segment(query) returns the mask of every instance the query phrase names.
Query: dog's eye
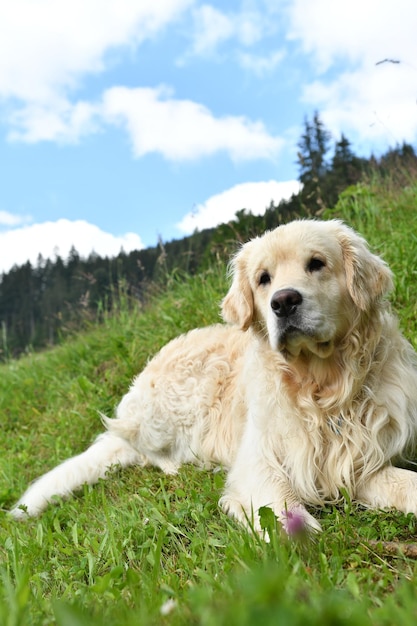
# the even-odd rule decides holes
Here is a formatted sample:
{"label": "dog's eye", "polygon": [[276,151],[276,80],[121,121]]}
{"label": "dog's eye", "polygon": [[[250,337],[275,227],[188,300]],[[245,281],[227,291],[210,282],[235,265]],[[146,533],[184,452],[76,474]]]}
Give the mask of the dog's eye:
{"label": "dog's eye", "polygon": [[310,260],[307,264],[307,271],[311,273],[320,271],[326,265],[324,260],[320,258],[314,257],[310,259]]}
{"label": "dog's eye", "polygon": [[258,281],[259,283],[259,285],[265,285],[270,283],[271,282],[271,278],[270,274],[266,271],[263,271],[260,276]]}

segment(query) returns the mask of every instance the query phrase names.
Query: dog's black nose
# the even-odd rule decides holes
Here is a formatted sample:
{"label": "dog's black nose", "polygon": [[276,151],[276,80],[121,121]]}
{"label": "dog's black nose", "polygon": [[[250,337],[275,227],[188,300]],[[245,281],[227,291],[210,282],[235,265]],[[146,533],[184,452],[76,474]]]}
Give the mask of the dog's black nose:
{"label": "dog's black nose", "polygon": [[302,302],[302,296],[296,289],[282,289],[274,293],[271,300],[271,307],[275,314],[280,318],[293,316],[297,309],[297,308]]}

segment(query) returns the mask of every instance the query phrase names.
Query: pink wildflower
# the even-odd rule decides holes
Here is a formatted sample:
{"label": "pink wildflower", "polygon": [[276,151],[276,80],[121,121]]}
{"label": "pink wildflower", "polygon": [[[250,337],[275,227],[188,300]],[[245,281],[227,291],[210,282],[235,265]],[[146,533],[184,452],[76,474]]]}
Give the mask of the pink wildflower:
{"label": "pink wildflower", "polygon": [[300,507],[296,507],[291,510],[287,509],[281,512],[282,516],[282,525],[288,536],[293,537],[297,537],[303,534],[307,529],[306,522]]}

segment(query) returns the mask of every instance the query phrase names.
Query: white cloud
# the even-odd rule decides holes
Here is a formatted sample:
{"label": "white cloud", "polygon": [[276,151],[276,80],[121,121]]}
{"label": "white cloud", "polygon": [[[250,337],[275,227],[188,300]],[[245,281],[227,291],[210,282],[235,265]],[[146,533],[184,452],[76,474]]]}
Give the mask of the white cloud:
{"label": "white cloud", "polygon": [[238,55],[238,59],[240,64],[243,68],[252,72],[259,77],[263,77],[267,74],[275,70],[282,62],[286,55],[285,50],[277,50],[265,55],[258,55],[251,53],[243,52]]}
{"label": "white cloud", "polygon": [[417,72],[415,79],[410,81],[410,72],[406,66],[385,64],[375,67],[361,68],[355,71],[343,73],[338,80],[327,84],[323,81],[316,81],[307,86],[304,91],[304,100],[315,105],[320,111],[325,124],[336,136],[346,129],[354,132],[363,139],[371,139],[375,144],[390,145],[406,140],[411,142],[417,135]]}
{"label": "white cloud", "polygon": [[[303,101],[319,109],[325,123],[336,134],[353,132],[362,140],[372,140],[372,145],[384,147],[396,141],[414,141],[417,135],[417,115],[416,106],[417,84],[417,68],[415,61],[417,50],[415,28],[417,17],[417,6],[414,0],[398,0],[394,4],[377,0],[352,0],[348,3],[339,3],[332,0],[292,0],[287,9],[290,22],[288,38],[297,41],[304,53],[309,55],[312,67],[318,78],[303,88]],[[399,60],[398,64],[386,63],[376,65],[385,59]]]}
{"label": "white cloud", "polygon": [[252,46],[260,40],[268,27],[268,22],[262,15],[261,11],[244,9],[240,12],[230,13],[223,12],[210,5],[205,4],[193,10],[194,24],[191,47],[187,56],[197,55],[208,56],[216,53],[220,45],[232,39],[242,46]]}
{"label": "white cloud", "polygon": [[231,37],[234,31],[234,26],[232,20],[225,14],[209,5],[204,5],[194,11],[195,28],[194,26],[192,50],[193,54],[202,55],[213,53],[217,46]]}
{"label": "white cloud", "polygon": [[0,232],[0,272],[6,272],[14,265],[21,265],[29,261],[35,265],[40,254],[45,258],[55,258],[57,252],[65,260],[68,256],[73,245],[82,257],[87,257],[93,251],[101,256],[116,256],[122,248],[126,252],[143,248],[142,242],[139,236],[133,233],[116,236],[103,231],[98,227],[83,220],[72,221],[65,219],[61,219],[55,222],[47,222],[18,228],[4,232]]}
{"label": "white cloud", "polygon": [[261,122],[254,122],[244,117],[225,116],[216,118],[209,109],[202,105],[188,100],[177,100],[172,97],[166,87],[129,89],[124,87],[115,87],[106,91],[103,99],[102,116],[109,123],[120,123],[127,128],[132,142],[135,155],[139,157],[152,152],[160,152],[166,159],[176,161],[194,159],[224,151],[237,161],[265,158],[273,159],[277,156],[284,143],[281,138],[270,136]]}
{"label": "white cloud", "polygon": [[[90,101],[76,98],[76,92],[88,75],[102,72],[108,67],[109,55],[115,55],[127,47],[135,47],[158,32],[193,5],[193,0],[156,0],[152,3],[139,0],[72,0],[16,0],[0,5],[0,98],[7,103],[5,118],[9,126],[8,140],[30,143],[49,141],[63,143],[75,143],[88,134],[102,130],[107,125],[120,125],[128,130],[135,156],[139,157],[149,153],[160,153],[170,161],[189,160],[224,151],[234,160],[275,158],[283,145],[282,139],[269,135],[262,123],[240,116],[215,116],[208,108],[197,102],[172,97],[166,88],[137,88],[111,87]],[[202,51],[216,46],[219,41],[233,36],[243,45],[251,45],[261,37],[264,27],[258,13],[248,11],[227,15],[209,5],[204,5],[196,9],[196,40]]]}
{"label": "white cloud", "polygon": [[9,135],[9,139],[33,143],[40,141],[56,141],[62,143],[75,143],[84,135],[97,131],[108,125],[117,125],[126,129],[130,138],[134,155],[138,158],[150,153],[160,153],[165,159],[173,161],[192,160],[224,151],[235,161],[276,158],[284,144],[284,140],[269,134],[262,122],[253,121],[243,116],[229,116],[215,117],[209,109],[203,105],[192,101],[175,99],[167,87],[161,86],[154,88],[139,88],[113,87],[105,91],[101,99],[95,103],[79,102],[72,104],[67,100],[62,99],[47,107],[37,104],[29,104],[13,115],[14,128]]}
{"label": "white cloud", "polygon": [[214,227],[221,223],[225,223],[234,219],[237,211],[245,209],[256,215],[262,215],[269,206],[272,200],[276,205],[282,200],[288,199],[300,189],[300,183],[294,180],[282,182],[272,180],[264,182],[250,182],[239,184],[223,192],[210,197],[205,203],[197,205],[194,211],[187,214],[176,226],[183,234],[190,234],[197,230]]}
{"label": "white cloud", "polygon": [[276,158],[284,144],[284,139],[269,134],[262,122],[251,120],[244,116],[230,116],[215,117],[209,109],[203,105],[192,101],[175,99],[167,87],[161,86],[155,88],[140,88],[112,87],[104,92],[101,100],[96,103],[80,102],[73,104],[63,99],[51,106],[29,104],[15,113],[12,118],[14,125],[8,139],[30,143],[42,141],[55,141],[61,143],[76,143],[85,135],[102,129],[107,125],[119,125],[126,129],[130,138],[134,154],[138,158],[150,153],[160,153],[168,160],[177,161],[192,160],[224,151],[235,161]]}
{"label": "white cloud", "polygon": [[12,227],[31,222],[32,218],[29,216],[24,216],[13,214],[3,210],[0,210],[0,228],[3,226],[8,227]]}
{"label": "white cloud", "polygon": [[41,141],[55,141],[61,143],[76,143],[83,135],[90,134],[99,128],[96,106],[87,102],[77,102],[73,104],[64,98],[54,98],[53,102],[43,103],[29,103],[13,113],[10,117],[11,127],[8,137],[10,141],[20,141],[28,143],[35,143]]}
{"label": "white cloud", "polygon": [[311,55],[318,71],[324,72],[340,59],[362,66],[375,63],[384,58],[401,55],[404,62],[407,57],[410,62],[414,62],[416,47],[415,29],[417,10],[416,0],[398,0],[394,3],[377,0],[352,0],[343,3],[332,0],[291,0],[287,9],[290,22],[288,38],[298,40],[304,52]]}
{"label": "white cloud", "polygon": [[124,46],[135,46],[154,35],[192,4],[192,0],[155,0],[148,2],[141,0],[65,0],[15,0],[0,3],[0,96],[11,97],[30,102],[44,102],[68,89],[74,88],[85,74],[101,72],[105,66],[106,54]]}
{"label": "white cloud", "polygon": [[74,141],[82,134],[93,130],[93,106],[85,102],[73,103],[70,98],[88,75],[101,73],[107,68],[110,55],[114,56],[125,48],[133,48],[155,35],[193,4],[193,0],[154,0],[148,3],[141,0],[56,0],[15,0],[0,3],[0,97],[8,106],[4,117],[11,127],[9,139],[33,142],[41,140]]}

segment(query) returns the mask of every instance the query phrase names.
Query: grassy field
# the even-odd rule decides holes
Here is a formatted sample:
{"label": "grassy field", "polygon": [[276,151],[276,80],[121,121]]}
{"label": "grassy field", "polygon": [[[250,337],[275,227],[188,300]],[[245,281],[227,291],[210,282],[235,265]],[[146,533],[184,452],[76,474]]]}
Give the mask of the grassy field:
{"label": "grassy field", "polygon": [[[224,481],[224,472],[204,472],[185,466],[176,477],[166,477],[156,470],[135,468],[114,474],[109,480],[82,491],[76,499],[50,507],[40,519],[16,524],[3,513],[0,522],[0,622],[3,626],[56,624],[60,626],[201,625],[205,626],[286,625],[415,625],[417,618],[416,582],[417,562],[412,556],[417,540],[417,519],[394,512],[368,512],[346,501],[316,512],[324,531],[310,542],[294,542],[284,539],[271,521],[271,544],[266,544],[239,528],[218,509],[217,503]],[[67,457],[82,450],[102,430],[98,410],[110,415],[130,382],[151,355],[170,338],[186,330],[218,320],[218,304],[227,289],[224,267],[216,266],[200,277],[167,280],[166,288],[155,294],[146,310],[130,310],[126,303],[102,324],[48,352],[30,355],[0,367],[0,497],[2,510],[9,509],[29,481]],[[406,335],[417,348],[417,183],[400,188],[381,182],[346,191],[333,214],[346,220],[368,238],[374,250],[383,255],[397,275],[393,302]]]}

